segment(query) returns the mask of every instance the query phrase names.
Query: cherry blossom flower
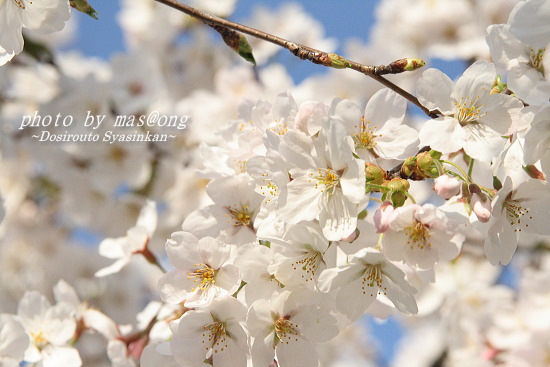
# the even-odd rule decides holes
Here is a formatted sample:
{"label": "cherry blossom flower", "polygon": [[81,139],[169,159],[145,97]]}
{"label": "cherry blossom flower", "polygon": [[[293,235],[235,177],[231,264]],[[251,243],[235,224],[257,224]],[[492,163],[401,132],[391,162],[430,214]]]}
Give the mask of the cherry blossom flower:
{"label": "cherry blossom flower", "polygon": [[522,232],[550,235],[550,226],[548,226],[548,219],[550,215],[550,189],[548,183],[538,180],[529,180],[521,183],[515,188],[512,180],[508,178],[492,201],[492,217],[490,221],[490,228],[484,246],[485,253],[491,264],[496,265],[500,263],[504,265],[509,263],[517,247],[518,240]]}
{"label": "cherry blossom flower", "polygon": [[158,286],[163,300],[168,303],[177,304],[185,301],[185,307],[207,306],[214,298],[234,293],[238,288],[241,281],[238,268],[229,262],[233,260],[235,247],[221,242],[211,237],[206,237],[199,239],[187,232],[175,232],[166,244],[166,250],[171,263],[176,269],[168,272],[159,279]]}
{"label": "cherry blossom flower", "polygon": [[242,276],[242,280],[247,283],[238,293],[237,298],[247,306],[251,305],[255,301],[261,299],[268,299],[283,290],[285,286],[279,282],[273,274],[268,272],[268,268],[274,255],[274,251],[269,247],[255,243],[252,243],[239,247],[234,263],[239,269]]}
{"label": "cherry blossom flower", "polygon": [[[377,92],[369,99],[363,115],[355,103],[345,100],[338,100],[334,102],[331,111],[331,119],[342,121],[349,133],[353,137],[356,153],[367,162],[374,162],[375,158],[402,159],[415,154],[418,147],[418,134],[416,130],[402,123],[406,112],[406,100],[389,89],[384,89]],[[399,140],[399,144],[394,143]]]}
{"label": "cherry blossom flower", "polygon": [[214,299],[209,306],[188,311],[179,319],[171,323],[170,327],[174,335],[170,343],[170,347],[172,354],[181,365],[190,366],[200,366],[206,360],[210,361],[212,366],[235,367],[247,367],[248,336],[243,326],[246,318],[246,307],[233,297],[226,296]]}
{"label": "cherry blossom flower", "polygon": [[71,14],[68,0],[49,0],[39,1],[19,0],[7,1],[5,0],[0,3],[0,65],[4,64],[13,58],[13,56],[21,52],[23,48],[23,43],[22,28],[26,28],[46,33],[49,33],[61,30]]}
{"label": "cherry blossom flower", "polygon": [[[263,198],[255,192],[252,180],[247,174],[240,174],[235,176],[224,177],[212,180],[207,186],[206,191],[215,203],[192,212],[186,219],[181,227],[184,231],[192,233],[198,237],[213,236],[223,241],[240,245],[255,241],[254,221]],[[232,195],[227,195],[228,191]]]}
{"label": "cherry blossom flower", "polygon": [[141,211],[135,226],[129,229],[126,236],[117,238],[108,238],[102,241],[99,246],[99,251],[102,256],[113,259],[118,259],[112,264],[96,272],[97,278],[116,273],[129,263],[133,255],[147,251],[147,245],[155,230],[157,225],[157,215],[156,206],[153,201],[148,201]]}
{"label": "cherry blossom flower", "polygon": [[493,82],[496,76],[494,65],[483,61],[478,61],[471,65],[458,80],[455,85],[445,74],[435,69],[427,69],[417,83],[417,89],[419,101],[430,110],[439,110],[444,116],[425,122],[420,131],[419,136],[422,145],[428,145],[433,149],[443,153],[451,153],[463,149],[471,157],[489,163],[500,154],[507,141],[501,137],[513,133],[516,129],[520,111],[523,106],[521,102],[512,96],[501,94],[490,94]]}
{"label": "cherry blossom flower", "polygon": [[463,237],[452,224],[443,211],[431,204],[419,205],[413,204],[398,208],[393,212],[389,221],[389,228],[384,234],[382,242],[382,252],[392,261],[402,261],[410,265],[425,269],[432,267],[437,261],[454,259],[458,254]]}
{"label": "cherry blossom flower", "polygon": [[336,258],[334,253],[332,257],[326,252],[329,248],[329,242],[323,235],[318,223],[312,222],[303,222],[293,225],[289,225],[281,238],[269,236],[259,238],[265,240],[270,241],[271,247],[274,251],[274,256],[272,261],[267,270],[274,275],[277,280],[286,286],[291,286],[304,285],[310,288],[315,288],[319,274],[327,267],[327,263],[334,266]]}
{"label": "cherry blossom flower", "polygon": [[250,334],[254,338],[251,349],[253,366],[268,366],[276,358],[279,366],[284,367],[298,366],[309,367],[317,367],[319,362],[315,344],[329,341],[338,334],[338,328],[335,319],[321,306],[307,303],[312,298],[311,292],[304,288],[300,288],[291,292],[285,291],[268,300],[257,300],[249,309],[247,323]]}
{"label": "cherry blossom flower", "polygon": [[509,24],[495,24],[488,27],[487,43],[489,44],[492,58],[496,64],[505,68],[507,72],[507,86],[521,99],[530,104],[540,104],[548,101],[548,97],[550,93],[550,81],[544,72],[545,49],[533,49],[534,46],[521,42],[512,32]]}
{"label": "cherry blossom flower", "polygon": [[0,314],[0,365],[4,367],[18,367],[23,360],[25,351],[29,346],[29,338],[21,324],[16,319],[13,315],[5,314]]}
{"label": "cherry blossom flower", "polygon": [[343,125],[337,121],[325,121],[318,139],[314,140],[302,133],[291,131],[284,135],[280,150],[285,159],[294,166],[289,172],[292,179],[286,186],[287,196],[279,195],[278,206],[278,214],[285,222],[292,223],[318,219],[326,238],[330,240],[339,240],[350,235],[356,227],[358,208],[359,204],[365,201],[365,181],[364,160],[354,158],[352,148],[353,144]]}
{"label": "cherry blossom flower", "polygon": [[324,292],[335,292],[336,305],[339,311],[346,315],[350,320],[354,321],[360,318],[374,301],[380,293],[387,296],[399,311],[408,314],[415,314],[418,310],[413,294],[415,290],[407,281],[403,272],[389,261],[385,257],[381,252],[373,248],[364,248],[355,254],[348,265],[326,269],[319,277],[319,289]]}
{"label": "cherry blossom flower", "polygon": [[76,330],[80,333],[84,331],[84,329],[90,329],[98,332],[104,336],[107,340],[111,340],[119,336],[119,331],[115,322],[107,316],[98,310],[93,308],[86,302],[82,302],[73,287],[64,280],[59,280],[54,287],[53,291],[56,302],[65,304],[72,307],[74,317],[78,324],[78,328],[82,328],[82,330]]}
{"label": "cherry blossom flower", "polygon": [[59,303],[52,306],[45,296],[35,291],[25,293],[18,306],[17,316],[30,338],[30,344],[25,353],[24,360],[31,363],[37,363],[37,366],[51,367],[63,365],[69,367],[79,367],[82,363],[78,351],[68,344],[76,330],[76,321],[74,317],[73,310],[71,306],[65,303]]}

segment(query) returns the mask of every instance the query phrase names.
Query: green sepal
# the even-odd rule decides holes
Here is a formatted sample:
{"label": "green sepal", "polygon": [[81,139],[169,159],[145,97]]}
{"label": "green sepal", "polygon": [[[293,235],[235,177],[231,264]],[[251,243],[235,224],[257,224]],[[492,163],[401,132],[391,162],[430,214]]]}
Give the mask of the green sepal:
{"label": "green sepal", "polygon": [[254,65],[256,65],[256,62],[253,56],[252,52],[252,48],[244,35],[237,32],[231,29],[218,25],[211,25],[211,27],[217,31],[222,37],[224,43],[246,60],[250,62]]}
{"label": "green sepal", "polygon": [[271,242],[270,241],[260,240],[259,241],[259,245],[264,246],[270,248],[271,244]]}
{"label": "green sepal", "polygon": [[368,213],[366,209],[362,210],[358,215],[358,219],[361,220],[365,219],[367,217]]}
{"label": "green sepal", "polygon": [[35,41],[24,35],[23,34],[24,40],[24,45],[23,52],[27,54],[36,60],[40,62],[45,63],[54,64],[54,55],[52,51],[43,43]]}
{"label": "green sepal", "polygon": [[502,184],[500,180],[495,176],[493,176],[493,188],[496,190],[500,190],[502,188]]}
{"label": "green sepal", "polygon": [[70,6],[81,12],[86,14],[95,19],[98,20],[99,13],[89,4],[87,0],[69,0]]}
{"label": "green sepal", "polygon": [[350,65],[348,61],[346,59],[339,55],[332,53],[328,54],[328,58],[329,57],[331,62],[330,66],[334,68],[341,69],[348,68]]}
{"label": "green sepal", "polygon": [[404,192],[400,191],[396,191],[391,194],[391,196],[390,200],[393,206],[396,208],[403,206],[408,197],[407,196]]}
{"label": "green sepal", "polygon": [[490,94],[496,94],[504,92],[507,88],[507,84],[505,83],[503,83],[501,75],[499,73],[495,79],[492,85],[492,90],[491,88]]}
{"label": "green sepal", "polygon": [[531,164],[530,164],[522,167],[525,172],[532,178],[540,180],[544,180],[545,178],[544,174],[535,166]]}

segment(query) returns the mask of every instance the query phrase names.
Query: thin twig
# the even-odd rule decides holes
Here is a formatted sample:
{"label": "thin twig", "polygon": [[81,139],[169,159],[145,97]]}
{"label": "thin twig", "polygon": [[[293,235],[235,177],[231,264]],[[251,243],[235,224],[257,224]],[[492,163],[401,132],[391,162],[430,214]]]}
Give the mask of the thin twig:
{"label": "thin twig", "polygon": [[402,96],[409,101],[420,108],[424,113],[433,118],[437,117],[437,113],[429,110],[419,103],[418,98],[381,76],[384,74],[396,73],[404,71],[406,69],[397,69],[392,65],[402,60],[396,62],[389,65],[373,66],[365,65],[345,59],[341,56],[321,51],[313,48],[298,44],[274,35],[209,14],[174,0],[154,0],[176,9],[189,15],[212,27],[217,26],[221,26],[267,41],[287,49],[296,56],[304,60],[308,60],[314,63],[330,67],[345,68],[349,68],[355,70],[372,78]]}

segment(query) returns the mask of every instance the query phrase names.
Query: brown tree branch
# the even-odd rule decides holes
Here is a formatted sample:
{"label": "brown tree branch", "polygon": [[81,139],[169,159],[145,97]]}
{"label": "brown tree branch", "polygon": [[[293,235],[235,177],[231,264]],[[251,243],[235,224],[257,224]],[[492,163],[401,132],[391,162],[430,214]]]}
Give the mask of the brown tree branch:
{"label": "brown tree branch", "polygon": [[181,3],[176,0],[154,0],[181,11],[209,26],[214,27],[222,26],[272,43],[287,49],[293,54],[299,58],[329,67],[340,68],[349,68],[355,70],[372,78],[402,96],[409,101],[420,108],[425,114],[433,118],[437,117],[437,113],[429,110],[421,104],[416,97],[383,77],[384,74],[394,74],[410,70],[414,70],[424,64],[421,60],[411,59],[403,59],[395,61],[389,65],[373,66],[365,65],[348,60],[338,55],[324,52],[313,48],[298,44],[274,35],[212,15]]}

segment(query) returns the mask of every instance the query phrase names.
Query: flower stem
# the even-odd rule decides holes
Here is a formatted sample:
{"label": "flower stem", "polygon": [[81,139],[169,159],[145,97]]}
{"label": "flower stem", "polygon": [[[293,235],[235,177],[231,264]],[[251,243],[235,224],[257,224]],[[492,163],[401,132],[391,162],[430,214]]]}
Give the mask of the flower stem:
{"label": "flower stem", "polygon": [[473,169],[475,161],[474,159],[470,157],[470,160],[468,168],[468,178],[471,178],[471,176]]}
{"label": "flower stem", "polygon": [[410,199],[413,204],[416,204],[416,202],[412,195],[406,191],[403,190],[402,192]]}
{"label": "flower stem", "polygon": [[154,254],[149,250],[148,246],[144,246],[146,247],[142,250],[137,252],[140,254],[151,264],[156,266],[164,273],[168,272],[162,267],[162,266]]}
{"label": "flower stem", "polygon": [[471,182],[470,175],[465,172],[462,168],[455,163],[450,161],[445,160],[441,160],[441,162],[448,164],[454,167],[458,170],[459,170],[462,175],[463,182],[464,181],[468,183]]}

